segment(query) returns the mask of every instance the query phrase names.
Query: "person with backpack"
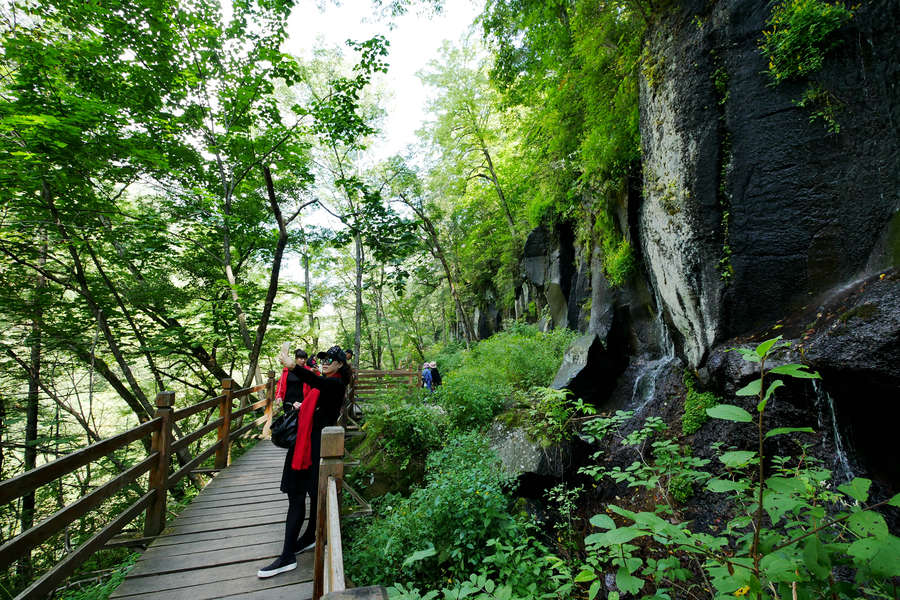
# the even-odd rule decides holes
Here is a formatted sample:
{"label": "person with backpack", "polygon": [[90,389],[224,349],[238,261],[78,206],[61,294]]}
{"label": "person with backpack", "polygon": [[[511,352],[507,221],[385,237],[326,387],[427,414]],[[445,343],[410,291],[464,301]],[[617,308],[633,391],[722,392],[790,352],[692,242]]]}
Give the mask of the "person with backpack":
{"label": "person with backpack", "polygon": [[427,362],[423,364],[422,379],[423,385],[429,392],[433,392],[433,381],[432,374],[430,368],[430,364]]}
{"label": "person with backpack", "polygon": [[442,385],[442,377],[437,367],[436,361],[432,361],[430,364],[431,375],[433,383],[433,387],[435,390]]}

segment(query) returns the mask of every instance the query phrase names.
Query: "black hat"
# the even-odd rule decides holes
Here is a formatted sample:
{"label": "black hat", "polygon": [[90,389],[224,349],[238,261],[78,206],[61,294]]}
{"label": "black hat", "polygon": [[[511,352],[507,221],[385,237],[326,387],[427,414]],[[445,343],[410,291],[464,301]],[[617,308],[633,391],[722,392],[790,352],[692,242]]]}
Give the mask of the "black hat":
{"label": "black hat", "polygon": [[316,356],[321,359],[327,358],[331,358],[346,364],[348,361],[345,353],[340,346],[334,346],[323,352],[319,352]]}

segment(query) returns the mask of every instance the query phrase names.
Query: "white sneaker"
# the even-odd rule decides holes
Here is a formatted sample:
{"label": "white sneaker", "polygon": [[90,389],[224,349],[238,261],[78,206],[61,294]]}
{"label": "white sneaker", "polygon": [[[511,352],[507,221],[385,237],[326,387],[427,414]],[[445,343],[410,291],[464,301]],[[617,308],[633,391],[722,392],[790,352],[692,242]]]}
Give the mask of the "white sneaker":
{"label": "white sneaker", "polygon": [[297,568],[297,562],[283,563],[280,556],[276,561],[258,571],[258,578],[266,578],[274,576],[284,572],[288,572]]}

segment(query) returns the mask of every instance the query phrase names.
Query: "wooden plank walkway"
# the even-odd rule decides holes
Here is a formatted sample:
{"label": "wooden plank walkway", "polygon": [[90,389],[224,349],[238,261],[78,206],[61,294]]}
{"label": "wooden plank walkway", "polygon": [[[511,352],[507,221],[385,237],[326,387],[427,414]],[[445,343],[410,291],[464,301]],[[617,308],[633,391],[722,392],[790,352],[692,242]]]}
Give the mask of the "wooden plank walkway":
{"label": "wooden plank walkway", "polygon": [[286,497],[279,489],[285,450],[275,447],[270,441],[264,440],[215,477],[140,558],[110,599],[131,600],[202,600],[218,598],[264,600],[306,600],[312,597],[313,552],[298,555],[298,569],[266,579],[258,579],[256,571],[272,562],[281,553],[287,507]]}

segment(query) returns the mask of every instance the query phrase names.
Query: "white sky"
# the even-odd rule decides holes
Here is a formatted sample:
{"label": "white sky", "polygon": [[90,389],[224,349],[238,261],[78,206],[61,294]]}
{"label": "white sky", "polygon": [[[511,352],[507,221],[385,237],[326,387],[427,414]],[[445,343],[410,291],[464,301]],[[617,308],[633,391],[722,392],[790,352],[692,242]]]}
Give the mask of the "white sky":
{"label": "white sky", "polygon": [[415,14],[419,7],[413,6],[409,13],[394,20],[396,27],[391,31],[386,23],[373,20],[370,0],[342,0],[340,7],[329,3],[322,13],[311,0],[306,0],[295,7],[288,24],[289,39],[282,50],[298,55],[304,55],[320,35],[329,43],[338,45],[347,52],[346,40],[364,41],[381,33],[390,41],[388,61],[390,66],[386,78],[393,90],[393,99],[388,107],[389,116],[384,126],[384,139],[374,151],[379,158],[394,155],[416,141],[414,133],[425,118],[423,109],[426,98],[426,90],[414,74],[436,55],[444,39],[457,41],[470,25],[479,12],[481,3],[470,0],[446,0],[442,14],[429,18]]}
{"label": "white sky", "polygon": [[[438,56],[438,50],[446,38],[457,42],[480,12],[482,2],[473,0],[446,0],[442,14],[430,17],[415,14],[419,7],[413,6],[409,13],[393,20],[395,27],[390,29],[387,22],[378,22],[372,16],[372,0],[341,0],[340,7],[328,2],[324,11],[320,11],[313,0],[307,0],[295,6],[288,24],[289,37],[282,50],[298,56],[307,55],[320,35],[330,44],[338,46],[349,55],[353,51],[344,43],[349,39],[360,42],[381,34],[389,40],[388,73],[385,77],[393,92],[393,98],[387,108],[389,115],[383,127],[383,137],[369,153],[376,160],[389,157],[404,151],[407,146],[416,142],[415,132],[425,119],[424,106],[428,92],[414,74],[425,67],[428,61]],[[303,275],[299,257],[286,256],[283,275],[296,281],[302,281]],[[303,221],[308,224],[339,226],[337,222],[322,211],[303,215]],[[325,309],[323,315],[332,311]]]}

